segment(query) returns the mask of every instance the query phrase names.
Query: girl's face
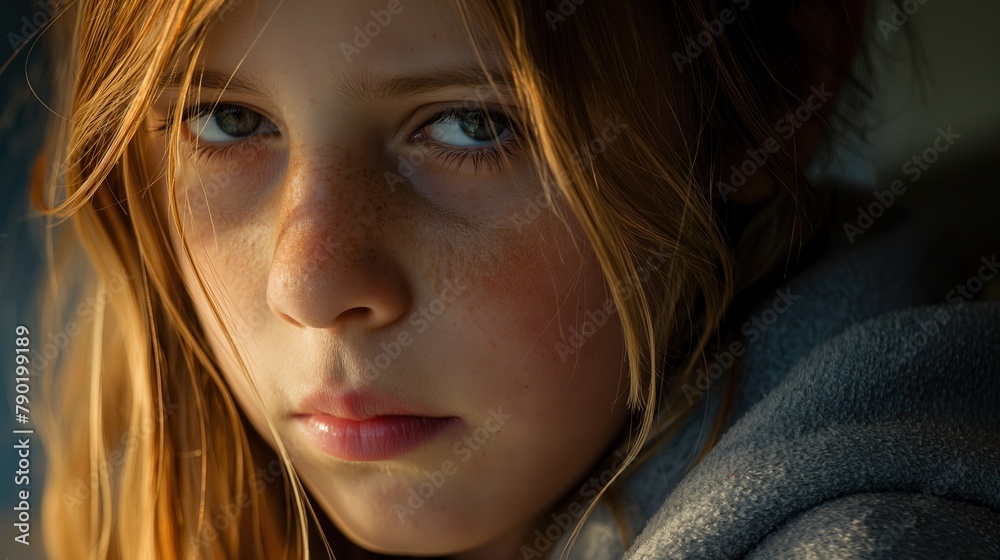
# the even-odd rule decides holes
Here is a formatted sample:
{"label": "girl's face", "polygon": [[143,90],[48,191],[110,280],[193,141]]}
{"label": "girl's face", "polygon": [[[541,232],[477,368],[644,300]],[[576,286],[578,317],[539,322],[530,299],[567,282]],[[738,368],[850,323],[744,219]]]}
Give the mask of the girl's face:
{"label": "girl's face", "polygon": [[[182,271],[227,382],[257,430],[272,444],[268,416],[308,489],[341,531],[367,549],[392,553],[449,554],[467,551],[505,556],[515,553],[523,538],[549,523],[549,508],[578,485],[625,428],[627,379],[621,330],[608,287],[577,224],[563,225],[549,209],[516,125],[504,115],[514,112],[512,92],[483,87],[475,52],[468,43],[458,12],[449,4],[404,0],[353,2],[235,0],[213,29],[199,61],[201,92],[181,130],[189,140],[200,134],[199,145],[179,162],[176,195],[195,268],[203,275],[223,320],[219,324],[188,265]],[[162,126],[177,92],[171,87],[155,107],[149,124]],[[162,161],[166,137],[150,132],[151,162]],[[223,340],[223,326],[232,334],[252,382]],[[490,72],[501,77],[507,69],[486,52]],[[166,186],[160,184],[160,204],[166,206]]]}

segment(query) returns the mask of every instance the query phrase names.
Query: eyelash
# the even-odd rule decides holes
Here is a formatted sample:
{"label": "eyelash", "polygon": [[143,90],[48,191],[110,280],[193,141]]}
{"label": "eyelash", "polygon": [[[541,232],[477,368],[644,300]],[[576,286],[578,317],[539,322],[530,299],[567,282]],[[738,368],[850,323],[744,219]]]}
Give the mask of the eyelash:
{"label": "eyelash", "polygon": [[[246,149],[249,142],[257,142],[260,137],[265,135],[253,135],[244,139],[219,145],[202,143],[194,143],[187,139],[188,144],[194,146],[193,154],[203,162],[209,164],[222,160],[232,155],[238,150]],[[203,103],[187,107],[182,111],[181,122],[185,124],[191,120],[196,119],[231,108],[247,108],[246,106],[234,103]],[[173,106],[168,111],[168,117],[164,119],[158,119],[158,125],[149,131],[155,134],[165,134],[172,130],[176,124]]]}
{"label": "eyelash", "polygon": [[[467,159],[471,158],[474,173],[478,174],[483,165],[487,166],[491,172],[496,172],[501,168],[505,154],[512,161],[517,159],[518,155],[516,151],[521,145],[520,127],[502,112],[485,110],[478,106],[457,106],[437,112],[422,124],[409,137],[409,141],[423,144],[429,146],[425,156],[458,170]],[[426,136],[423,131],[429,126],[445,121],[450,118],[457,118],[474,111],[481,111],[487,114],[492,122],[501,123],[511,130],[511,137],[486,147],[461,149],[444,147]],[[249,136],[244,139],[218,145],[198,143],[195,147],[195,155],[208,163],[226,158],[239,149],[245,149],[247,143],[269,135],[262,134]],[[182,115],[182,122],[186,123],[191,120],[201,118],[225,109],[244,106],[232,103],[205,103],[186,108]],[[176,124],[171,110],[170,116],[159,120],[159,125],[151,131],[157,133],[165,133],[171,130]]]}
{"label": "eyelash", "polygon": [[[502,112],[485,110],[478,106],[456,106],[436,113],[421,125],[416,132],[409,137],[411,142],[416,141],[430,146],[427,156],[432,157],[448,166],[453,165],[456,169],[460,168],[467,158],[472,158],[473,172],[478,174],[482,165],[486,165],[491,172],[497,172],[502,167],[504,154],[513,161],[517,159],[516,149],[521,146],[521,139],[520,127]],[[443,147],[431,139],[417,140],[417,138],[424,135],[423,131],[429,126],[443,122],[451,118],[458,118],[473,111],[481,111],[487,114],[493,123],[502,123],[511,130],[511,137],[486,147],[460,149]]]}

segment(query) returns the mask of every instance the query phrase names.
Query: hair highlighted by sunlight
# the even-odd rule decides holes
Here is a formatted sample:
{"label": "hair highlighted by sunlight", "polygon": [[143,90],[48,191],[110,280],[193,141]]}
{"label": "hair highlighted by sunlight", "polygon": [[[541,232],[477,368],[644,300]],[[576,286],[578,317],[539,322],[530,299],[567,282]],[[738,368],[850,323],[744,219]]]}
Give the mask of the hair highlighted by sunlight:
{"label": "hair highlighted by sunlight", "polygon": [[[46,435],[50,457],[44,510],[49,552],[55,559],[77,557],[83,545],[95,558],[265,558],[275,546],[290,558],[307,557],[318,542],[331,546],[309,518],[315,516],[285,448],[269,448],[238,409],[209,347],[179,272],[189,253],[172,248],[168,219],[181,228],[172,165],[181,155],[179,127],[171,132],[165,170],[170,192],[170,216],[159,215],[149,186],[160,178],[145,160],[144,122],[168,75],[182,78],[174,117],[180,121],[206,35],[228,6],[226,0],[77,0],[49,31],[61,59],[64,100],[32,188],[34,204],[53,219],[64,218],[73,229],[57,228],[55,272],[85,249],[95,274],[80,296],[98,296],[92,321],[52,368],[52,413]],[[813,50],[789,20],[794,1],[757,2],[679,76],[670,56],[732,2],[589,2],[556,26],[549,13],[560,3],[511,0],[455,0],[472,37],[495,36],[513,74],[537,166],[551,197],[564,201],[597,256],[621,317],[630,378],[628,400],[637,421],[621,439],[628,458],[615,477],[619,480],[677,427],[694,406],[680,388],[691,384],[718,336],[734,297],[767,276],[802,247],[823,222],[824,196],[806,181],[792,141],[783,142],[764,167],[777,186],[774,197],[747,212],[725,201],[715,186],[735,146],[759,146],[774,136],[773,121],[800,103],[816,74],[806,69],[824,61],[830,74],[846,76],[848,68],[830,53]],[[618,119],[628,131],[581,164],[577,150],[599,136],[605,119]],[[254,475],[262,465],[279,470],[283,484],[263,485]],[[706,453],[721,430],[724,406],[702,453]],[[844,17],[838,2],[817,0],[835,17]],[[648,259],[665,257],[665,265],[649,271]],[[59,305],[74,310],[77,300]]]}

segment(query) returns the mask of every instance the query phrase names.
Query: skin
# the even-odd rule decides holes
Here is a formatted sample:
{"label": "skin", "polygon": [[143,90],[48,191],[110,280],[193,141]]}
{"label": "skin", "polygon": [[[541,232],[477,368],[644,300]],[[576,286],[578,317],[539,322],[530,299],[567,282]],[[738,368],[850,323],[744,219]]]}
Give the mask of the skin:
{"label": "skin", "polygon": [[[625,429],[627,376],[620,324],[615,314],[572,352],[558,346],[612,295],[576,222],[565,224],[535,202],[543,188],[525,150],[514,147],[508,164],[490,166],[428,156],[405,181],[389,187],[384,173],[399,172],[398,161],[424,149],[411,139],[437,112],[478,97],[492,110],[514,110],[510,94],[459,84],[398,97],[352,100],[343,94],[346,82],[363,76],[414,74],[440,78],[448,68],[478,65],[452,4],[408,2],[364,49],[347,59],[342,49],[386,2],[259,1],[237,4],[211,32],[200,62],[207,68],[261,82],[254,92],[202,88],[201,101],[242,104],[266,116],[265,132],[218,143],[218,118],[192,119],[182,124],[189,139],[202,126],[201,147],[228,145],[231,149],[186,155],[179,165],[176,186],[183,232],[173,231],[174,244],[186,237],[194,267],[185,262],[181,270],[229,386],[257,431],[274,446],[268,417],[318,506],[350,540],[370,551],[465,558],[521,558],[520,545],[533,542],[535,529],[547,527],[554,504],[577,488]],[[297,419],[302,400],[323,387],[341,390],[364,388],[404,402],[427,416],[454,416],[461,421],[417,449],[388,461],[348,462],[327,455],[306,438]],[[401,518],[398,507],[447,460],[457,468],[424,504]],[[501,409],[507,420],[467,458],[455,448]],[[413,341],[373,379],[365,378],[365,364],[403,334]],[[165,135],[151,131],[148,141],[151,164],[164,161]],[[150,116],[151,129],[163,122],[175,93],[168,89]],[[195,271],[202,273],[224,321],[220,325],[198,286]],[[260,400],[222,334],[230,331]],[[166,212],[167,188],[161,179],[158,189],[161,211]],[[468,147],[438,143],[433,146],[459,152]],[[413,321],[414,313],[428,320],[421,330]],[[499,72],[503,65],[489,57],[487,62]]]}

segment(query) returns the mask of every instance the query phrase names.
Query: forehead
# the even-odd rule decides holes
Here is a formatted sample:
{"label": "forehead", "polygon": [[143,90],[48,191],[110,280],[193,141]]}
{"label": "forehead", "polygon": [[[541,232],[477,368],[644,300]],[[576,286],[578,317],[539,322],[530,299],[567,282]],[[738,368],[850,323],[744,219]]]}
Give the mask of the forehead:
{"label": "forehead", "polygon": [[[332,91],[345,83],[363,84],[375,75],[388,76],[419,73],[420,70],[467,69],[478,67],[480,62],[455,3],[449,0],[232,0],[223,10],[208,36],[202,58],[208,67],[231,72],[236,68],[270,82],[278,89],[282,83],[294,83],[293,77],[309,76],[309,82],[319,90]],[[484,45],[481,30],[476,28],[477,39],[486,67],[500,69],[504,62],[492,53],[497,51]]]}

